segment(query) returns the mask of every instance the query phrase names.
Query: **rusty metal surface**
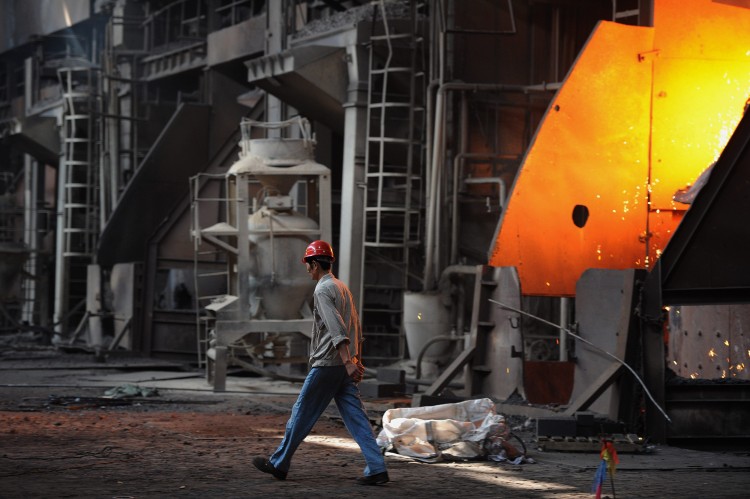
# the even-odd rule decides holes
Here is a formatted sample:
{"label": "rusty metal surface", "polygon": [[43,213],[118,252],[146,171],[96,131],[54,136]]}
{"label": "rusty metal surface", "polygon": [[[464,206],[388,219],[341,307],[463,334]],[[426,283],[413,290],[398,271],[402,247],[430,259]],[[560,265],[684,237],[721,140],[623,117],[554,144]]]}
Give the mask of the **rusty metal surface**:
{"label": "rusty metal surface", "polygon": [[574,364],[570,362],[546,361],[525,361],[523,371],[523,385],[526,398],[530,403],[539,404],[567,404],[570,399],[573,387],[573,380]]}

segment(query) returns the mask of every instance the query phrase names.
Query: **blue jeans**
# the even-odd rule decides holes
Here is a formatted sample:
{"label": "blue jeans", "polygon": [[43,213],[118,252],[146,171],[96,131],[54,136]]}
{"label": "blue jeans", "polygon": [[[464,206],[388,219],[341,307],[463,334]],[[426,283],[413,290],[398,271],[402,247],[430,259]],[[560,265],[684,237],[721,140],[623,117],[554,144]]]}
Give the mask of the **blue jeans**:
{"label": "blue jeans", "polygon": [[344,366],[331,366],[329,367],[314,367],[309,372],[287,423],[284,438],[270,459],[271,464],[279,471],[288,472],[293,454],[311,430],[332,399],[334,400],[347,429],[360,448],[366,463],[364,475],[369,476],[386,471],[385,461],[379,447],[376,442],[373,431],[361,400],[359,390],[347,373]]}

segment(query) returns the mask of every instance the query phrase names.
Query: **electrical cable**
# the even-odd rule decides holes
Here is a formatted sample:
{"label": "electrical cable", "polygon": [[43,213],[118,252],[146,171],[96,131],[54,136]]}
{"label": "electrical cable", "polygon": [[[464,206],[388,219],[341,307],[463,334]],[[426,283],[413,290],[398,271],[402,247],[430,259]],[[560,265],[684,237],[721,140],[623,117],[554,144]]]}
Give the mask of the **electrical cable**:
{"label": "electrical cable", "polygon": [[509,437],[512,437],[516,439],[521,445],[523,449],[523,457],[526,458],[527,456],[527,448],[524,442],[519,436],[512,432],[509,435]]}

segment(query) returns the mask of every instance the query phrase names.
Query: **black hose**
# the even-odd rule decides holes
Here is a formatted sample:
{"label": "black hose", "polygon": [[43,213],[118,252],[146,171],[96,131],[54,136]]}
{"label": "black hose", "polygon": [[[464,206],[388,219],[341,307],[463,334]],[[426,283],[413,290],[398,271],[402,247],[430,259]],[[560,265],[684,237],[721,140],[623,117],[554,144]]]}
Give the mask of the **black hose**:
{"label": "black hose", "polygon": [[509,438],[512,437],[516,439],[521,445],[523,449],[523,457],[526,458],[527,456],[527,448],[525,444],[521,438],[517,435],[511,432],[509,435]]}

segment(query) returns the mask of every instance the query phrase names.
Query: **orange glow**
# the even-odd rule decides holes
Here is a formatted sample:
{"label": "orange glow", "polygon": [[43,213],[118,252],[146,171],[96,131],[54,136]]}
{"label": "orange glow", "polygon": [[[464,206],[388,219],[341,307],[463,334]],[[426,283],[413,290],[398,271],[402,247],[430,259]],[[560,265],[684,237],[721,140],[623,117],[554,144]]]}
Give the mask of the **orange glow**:
{"label": "orange glow", "polygon": [[739,121],[745,101],[750,95],[750,10],[705,0],[656,0],[653,29],[600,22],[549,107],[515,181],[490,258],[491,266],[517,266],[523,295],[573,296],[578,278],[587,268],[651,268],[677,227],[688,205],[672,201],[675,191],[693,182],[720,154]]}

